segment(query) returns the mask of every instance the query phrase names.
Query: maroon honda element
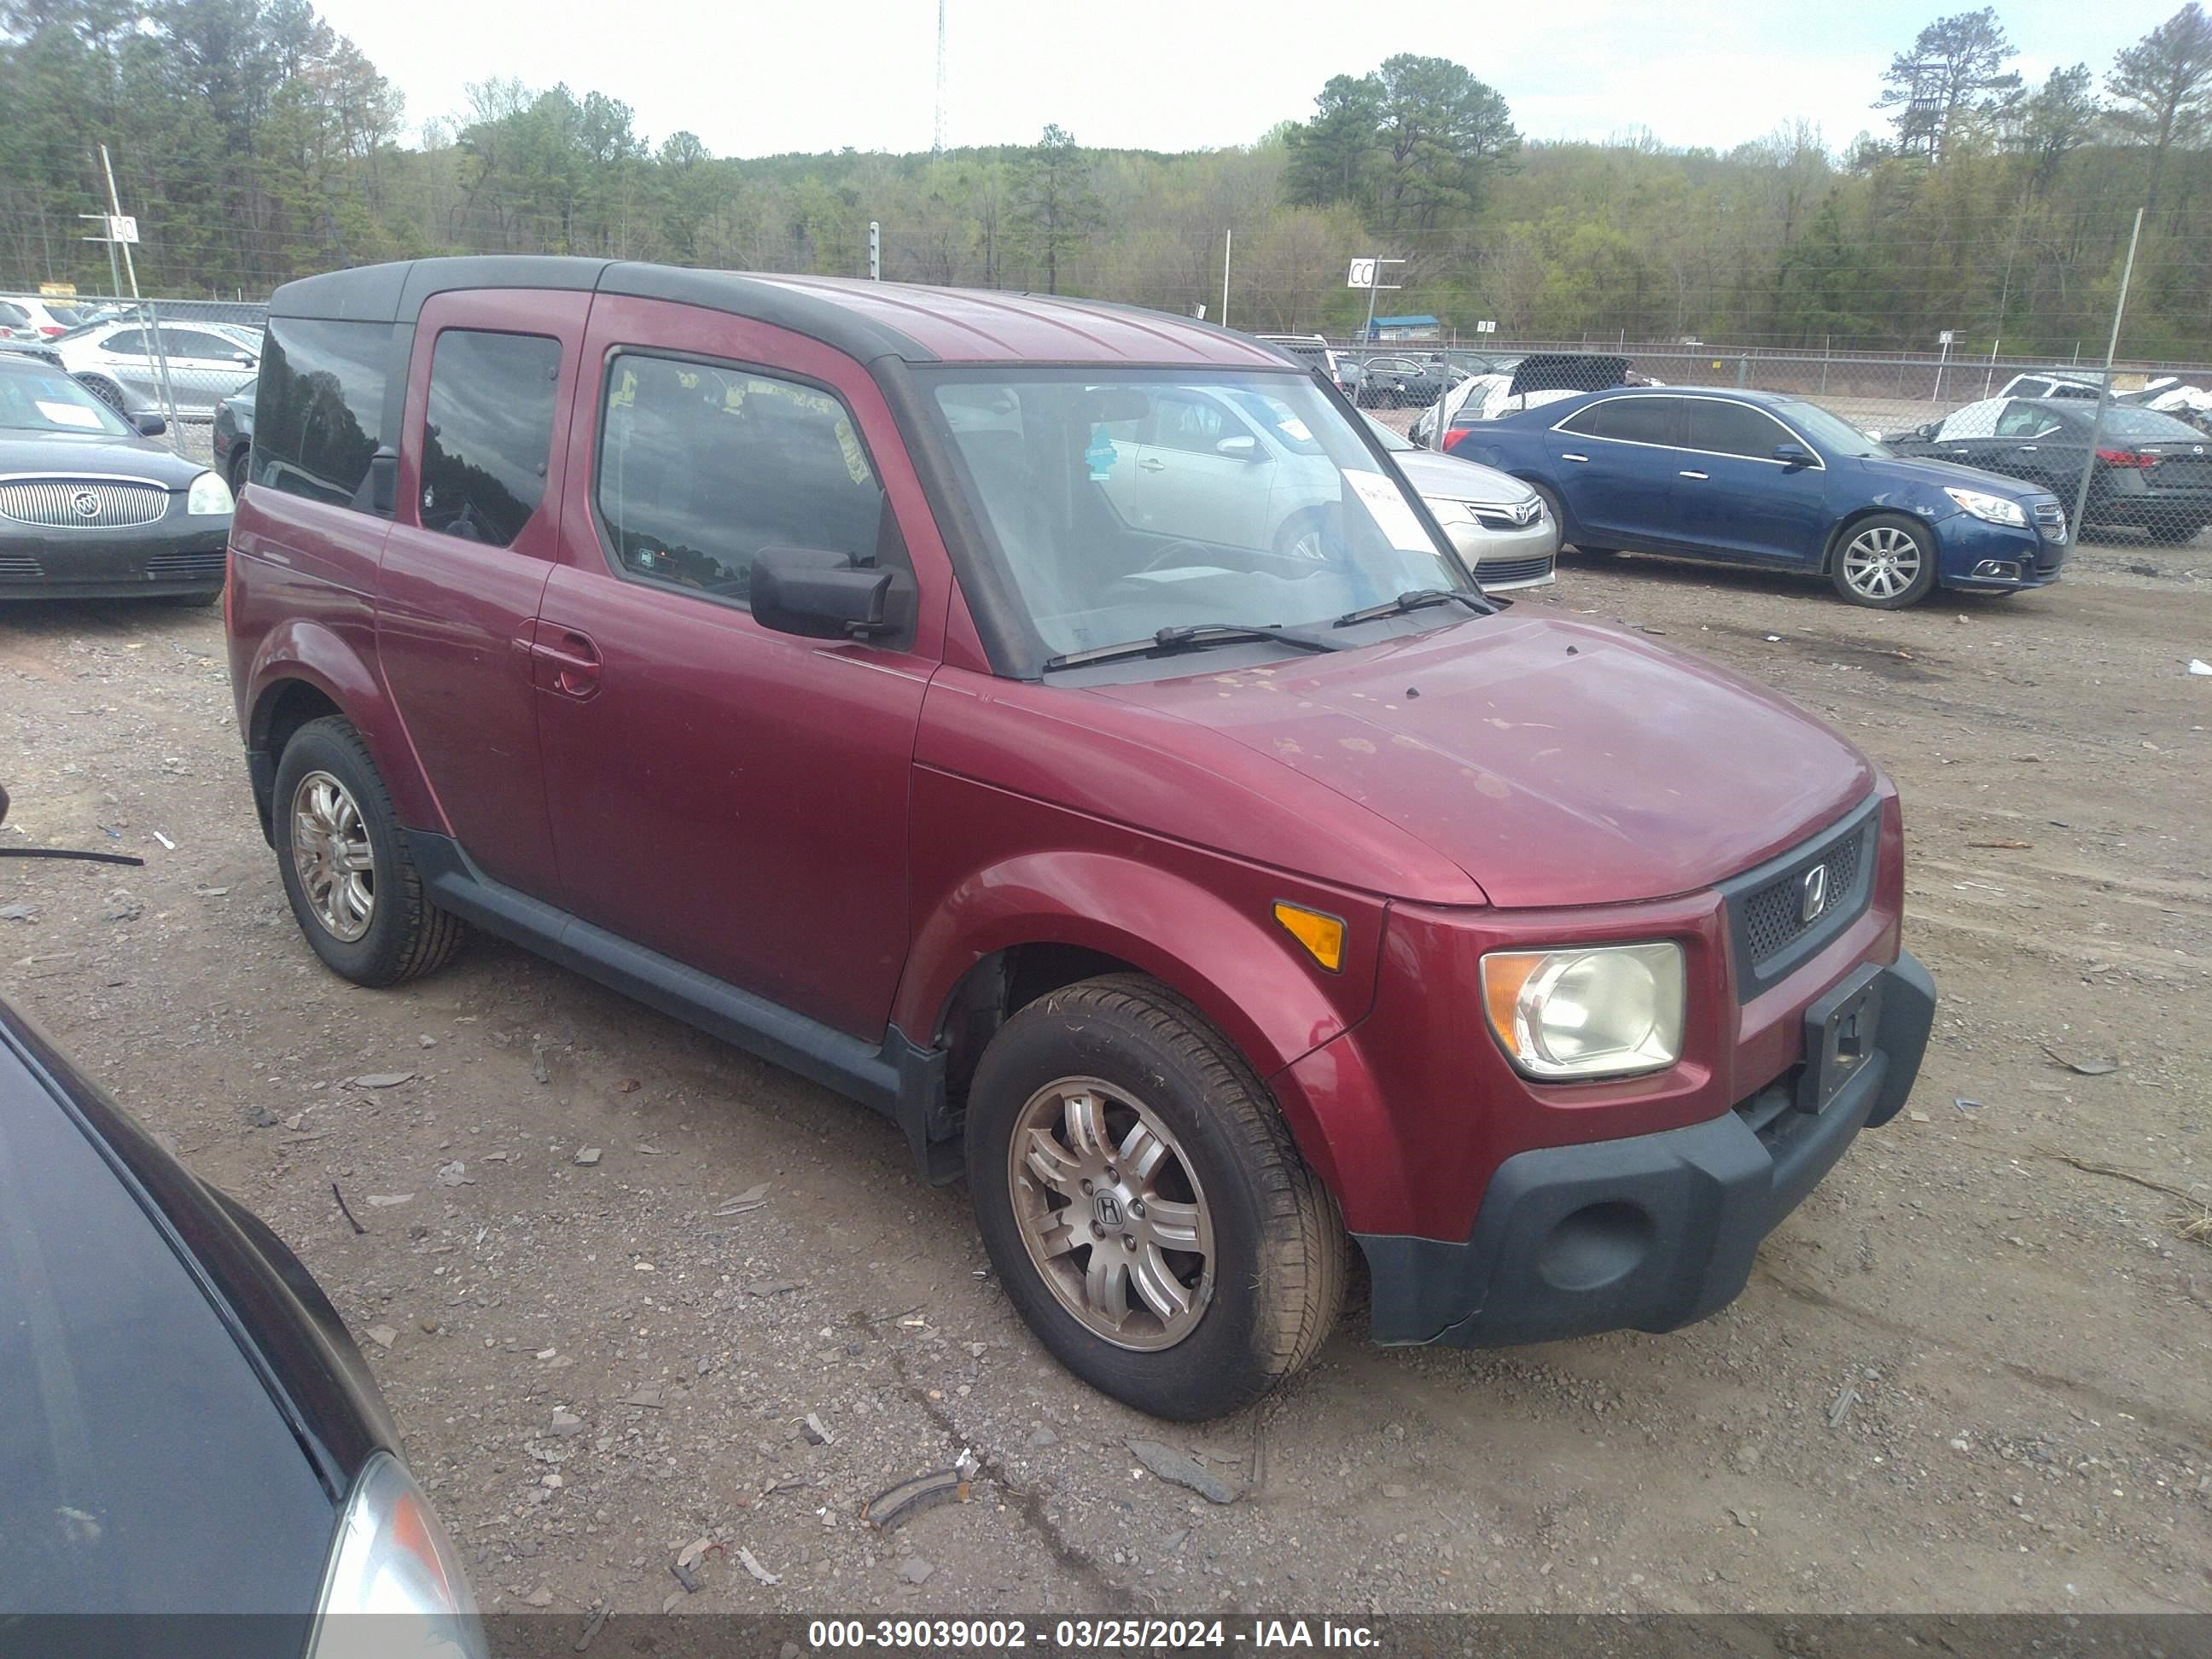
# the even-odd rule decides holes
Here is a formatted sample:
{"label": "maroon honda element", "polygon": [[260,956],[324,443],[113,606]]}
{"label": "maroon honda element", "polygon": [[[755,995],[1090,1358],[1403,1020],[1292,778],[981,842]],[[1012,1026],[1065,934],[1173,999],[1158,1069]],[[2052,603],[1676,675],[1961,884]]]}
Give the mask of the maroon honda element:
{"label": "maroon honda element", "polygon": [[1355,1244],[1372,1275],[1372,1335],[1385,1344],[1502,1345],[1698,1320],[1741,1291],[1759,1242],[1911,1087],[1932,1021],[1933,985],[1900,943],[1903,831],[1892,784],[1838,734],[1771,693],[1636,635],[1496,606],[1341,395],[1270,346],[1196,322],[1100,303],[574,259],[494,258],[388,264],[294,283],[274,298],[226,595],[232,670],[255,800],[302,933],[335,973],[381,987],[436,969],[473,927],[516,942],[884,1113],[931,1182],[966,1176],[991,1261],[1024,1319],[1071,1370],[1145,1412],[1194,1419],[1237,1409],[1302,1366],[1332,1331]]}

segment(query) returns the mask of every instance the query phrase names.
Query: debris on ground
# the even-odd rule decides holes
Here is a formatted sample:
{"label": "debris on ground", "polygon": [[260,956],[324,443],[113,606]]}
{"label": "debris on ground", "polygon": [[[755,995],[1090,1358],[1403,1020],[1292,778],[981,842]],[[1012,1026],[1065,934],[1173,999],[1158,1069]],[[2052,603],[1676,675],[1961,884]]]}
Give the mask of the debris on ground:
{"label": "debris on ground", "polygon": [[1978,1100],[1962,1097],[1954,1098],[1953,1103],[1955,1110],[1963,1115],[1970,1115],[1983,1109],[1984,1103]]}
{"label": "debris on ground", "polygon": [[1859,1401],[1860,1396],[1855,1388],[1848,1385],[1840,1390],[1830,1409],[1828,1419],[1831,1428],[1840,1428],[1852,1407]]}
{"label": "debris on ground", "polygon": [[571,1161],[577,1166],[590,1167],[599,1164],[602,1156],[602,1149],[596,1146],[580,1148]]}
{"label": "debris on ground", "polygon": [[609,1609],[604,1603],[593,1607],[583,1628],[572,1647],[573,1651],[582,1653],[589,1647],[608,1617]]}
{"label": "debris on ground", "polygon": [[801,1288],[801,1282],[790,1280],[772,1280],[751,1283],[745,1286],[746,1293],[757,1297],[770,1298],[786,1294]]}
{"label": "debris on ground", "polygon": [[802,1419],[802,1429],[809,1443],[815,1445],[827,1445],[832,1443],[832,1437],[816,1413],[810,1412]]}
{"label": "debris on ground", "polygon": [[971,1486],[957,1468],[947,1468],[927,1474],[895,1485],[866,1501],[860,1514],[864,1522],[882,1531],[895,1528],[927,1510],[948,1502],[969,1502]]}
{"label": "debris on ground", "polygon": [[407,1193],[368,1195],[366,1201],[370,1206],[380,1208],[393,1207],[411,1202],[416,1195],[413,1192]]}
{"label": "debris on ground", "polygon": [[2015,840],[1996,840],[1993,841],[1971,842],[1965,844],[1970,848],[1993,850],[2031,850],[2033,843]]}
{"label": "debris on ground", "polygon": [[379,1324],[368,1328],[365,1333],[366,1336],[381,1349],[389,1350],[396,1340],[398,1333],[394,1328],[387,1324]]}
{"label": "debris on ground", "polygon": [[1226,1504],[1236,1501],[1237,1491],[1194,1458],[1163,1443],[1152,1440],[1131,1437],[1124,1442],[1132,1455],[1159,1478],[1195,1492],[1213,1504]]}
{"label": "debris on ground", "polygon": [[349,1086],[366,1090],[384,1090],[401,1085],[413,1079],[416,1074],[410,1071],[382,1073],[360,1075],[349,1079]]}
{"label": "debris on ground", "polygon": [[1050,1428],[1041,1424],[1033,1428],[1028,1438],[1028,1443],[1031,1449],[1041,1449],[1051,1447],[1058,1443],[1060,1437]]}
{"label": "debris on ground", "polygon": [[630,1394],[622,1397],[618,1402],[637,1407],[658,1409],[662,1407],[663,1402],[660,1388],[656,1384],[645,1384],[637,1388]]}
{"label": "debris on ground", "polygon": [[29,903],[17,902],[0,907],[0,921],[30,921],[38,915],[36,908]]}
{"label": "debris on ground", "polygon": [[569,1437],[581,1433],[585,1426],[580,1418],[564,1408],[556,1407],[551,1414],[548,1431],[555,1437]]}
{"label": "debris on ground", "polygon": [[751,1577],[763,1585],[774,1586],[781,1583],[781,1577],[767,1570],[748,1548],[741,1547],[737,1553],[739,1562]]}
{"label": "debris on ground", "polygon": [[439,1167],[436,1176],[442,1186],[457,1187],[465,1184],[475,1184],[473,1178],[467,1176],[465,1163],[456,1160]]}
{"label": "debris on ground", "polygon": [[2212,676],[2212,665],[2198,659],[2191,659],[2188,665],[2187,672],[2191,676],[2204,677]]}
{"label": "debris on ground", "polygon": [[896,1575],[904,1583],[917,1587],[922,1585],[933,1576],[935,1570],[933,1565],[920,1557],[910,1557],[900,1563]]}
{"label": "debris on ground", "polygon": [[2059,1064],[2082,1076],[2099,1076],[2112,1073],[2120,1069],[2118,1060],[2095,1057],[2076,1059],[2069,1057],[2047,1044],[2039,1044],[2043,1050]]}
{"label": "debris on ground", "polygon": [[686,1594],[696,1593],[700,1587],[699,1581],[696,1574],[687,1564],[680,1559],[671,1563],[669,1569]]}
{"label": "debris on ground", "polygon": [[546,1048],[542,1039],[533,1037],[532,1049],[532,1070],[534,1080],[541,1085],[550,1083],[550,1073],[546,1060]]}

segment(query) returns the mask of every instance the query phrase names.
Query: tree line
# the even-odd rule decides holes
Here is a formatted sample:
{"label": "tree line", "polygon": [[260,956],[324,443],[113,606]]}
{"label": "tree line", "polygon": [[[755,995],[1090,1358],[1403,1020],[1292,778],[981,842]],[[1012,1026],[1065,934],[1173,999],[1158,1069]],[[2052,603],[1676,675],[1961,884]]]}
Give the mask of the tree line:
{"label": "tree line", "polygon": [[2071,64],[2030,87],[1995,8],[1938,17],[1903,48],[1868,98],[1887,127],[1837,146],[1802,124],[1728,150],[1671,148],[1642,131],[1595,143],[1528,143],[1516,131],[1507,96],[1449,60],[1405,53],[1322,84],[1311,112],[1237,147],[1180,154],[1089,148],[1053,126],[1036,143],[902,155],[866,152],[719,158],[688,131],[651,141],[633,107],[608,94],[490,79],[470,88],[466,109],[409,126],[399,95],[370,61],[302,0],[0,0],[0,288],[61,279],[105,289],[107,258],[79,216],[106,207],[95,145],[110,145],[125,210],[141,218],[141,279],[155,292],[259,297],[289,277],[347,264],[450,252],[563,252],[775,271],[864,275],[868,222],[881,222],[884,277],[1089,295],[1219,317],[1226,254],[1228,320],[1253,329],[1346,333],[1359,325],[1367,297],[1342,286],[1351,257],[1402,258],[1385,311],[1428,313],[1460,329],[1493,318],[1501,337],[1674,339],[1880,349],[1932,347],[1938,329],[2021,354],[2101,349],[2135,209],[2147,210],[2124,350],[2142,358],[2212,356],[2212,21],[2191,3],[2103,65]]}

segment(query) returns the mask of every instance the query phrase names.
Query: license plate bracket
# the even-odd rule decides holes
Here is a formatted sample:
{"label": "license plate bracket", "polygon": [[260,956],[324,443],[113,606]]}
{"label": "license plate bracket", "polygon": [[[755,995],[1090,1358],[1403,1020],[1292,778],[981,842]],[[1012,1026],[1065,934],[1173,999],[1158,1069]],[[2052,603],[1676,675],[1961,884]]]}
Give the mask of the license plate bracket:
{"label": "license plate bracket", "polygon": [[1805,1061],[1798,1092],[1798,1109],[1815,1115],[1827,1108],[1838,1091],[1867,1065],[1875,1052],[1881,1012],[1882,972],[1877,965],[1866,964],[1810,1006],[1805,1014]]}

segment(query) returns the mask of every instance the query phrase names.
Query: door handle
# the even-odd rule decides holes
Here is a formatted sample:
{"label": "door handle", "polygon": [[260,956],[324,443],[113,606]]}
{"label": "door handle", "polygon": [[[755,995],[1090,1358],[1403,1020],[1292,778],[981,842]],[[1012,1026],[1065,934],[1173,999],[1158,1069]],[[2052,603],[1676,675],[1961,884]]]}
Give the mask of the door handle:
{"label": "door handle", "polygon": [[599,691],[603,665],[597,647],[588,635],[572,629],[550,627],[539,623],[526,641],[519,640],[517,645],[525,647],[532,662],[533,684],[580,700],[589,699]]}
{"label": "door handle", "polygon": [[2018,446],[2017,453],[2037,453],[2038,446],[2033,443]]}
{"label": "door handle", "polygon": [[1583,454],[1571,453],[1563,453],[1561,456],[1562,460],[1580,463],[1587,463],[1589,457]]}
{"label": "door handle", "polygon": [[1137,463],[1139,469],[1152,472],[1156,472],[1165,470],[1165,462],[1155,458],[1145,458]]}
{"label": "door handle", "polygon": [[1690,479],[1705,480],[1710,476],[1705,471],[1690,470],[1682,470],[1677,475]]}

